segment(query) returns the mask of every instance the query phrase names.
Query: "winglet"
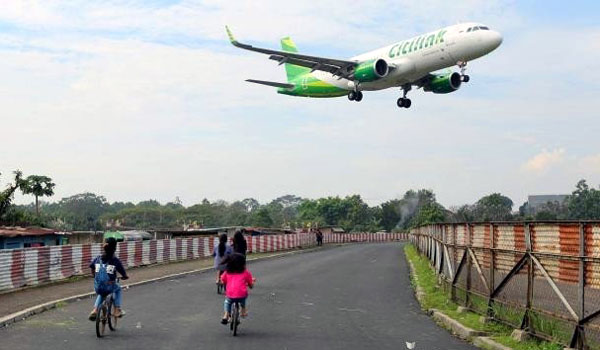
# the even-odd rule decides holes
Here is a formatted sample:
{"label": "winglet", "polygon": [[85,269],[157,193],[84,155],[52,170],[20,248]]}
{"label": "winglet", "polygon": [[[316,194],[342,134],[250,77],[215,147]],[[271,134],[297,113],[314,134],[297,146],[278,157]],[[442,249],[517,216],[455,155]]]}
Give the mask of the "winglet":
{"label": "winglet", "polygon": [[235,45],[237,42],[228,26],[227,25],[225,26],[227,34],[231,43]]}

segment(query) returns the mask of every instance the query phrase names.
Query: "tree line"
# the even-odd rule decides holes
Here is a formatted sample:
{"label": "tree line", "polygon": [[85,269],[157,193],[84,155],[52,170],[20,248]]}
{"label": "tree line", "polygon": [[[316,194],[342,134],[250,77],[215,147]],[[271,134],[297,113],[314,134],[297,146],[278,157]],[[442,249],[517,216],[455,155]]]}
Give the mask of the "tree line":
{"label": "tree line", "polygon": [[[100,230],[114,226],[144,229],[180,229],[187,227],[252,226],[260,227],[297,228],[333,226],[342,228],[348,232],[402,231],[428,223],[530,220],[600,219],[600,190],[588,186],[585,180],[579,181],[571,195],[562,203],[549,202],[534,211],[525,203],[513,212],[513,200],[499,193],[486,195],[474,203],[448,209],[437,202],[434,192],[427,189],[409,190],[400,198],[390,200],[376,206],[370,206],[358,195],[327,197],[315,199],[302,198],[295,195],[285,195],[266,203],[259,203],[254,197],[232,202],[203,200],[199,203],[185,207],[177,198],[173,201],[163,204],[155,200],[147,200],[135,204],[131,202],[108,202],[104,196],[87,192],[63,198],[55,202],[40,201],[39,198],[53,195],[55,185],[50,177],[35,175],[26,177],[20,172],[15,172],[13,180],[0,195],[0,225],[39,226],[67,230]],[[16,191],[35,196],[35,201],[28,205],[16,205],[11,202]]]}

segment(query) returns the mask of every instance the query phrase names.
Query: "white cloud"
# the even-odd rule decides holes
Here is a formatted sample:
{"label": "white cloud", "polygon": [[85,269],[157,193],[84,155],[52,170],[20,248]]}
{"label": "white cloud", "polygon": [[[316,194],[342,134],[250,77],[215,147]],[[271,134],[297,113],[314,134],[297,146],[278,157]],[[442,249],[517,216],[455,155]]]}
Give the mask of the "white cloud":
{"label": "white cloud", "polygon": [[564,148],[558,148],[551,151],[545,150],[529,159],[523,166],[524,169],[528,171],[537,173],[541,173],[546,171],[552,167],[558,165],[564,161],[565,152]]}

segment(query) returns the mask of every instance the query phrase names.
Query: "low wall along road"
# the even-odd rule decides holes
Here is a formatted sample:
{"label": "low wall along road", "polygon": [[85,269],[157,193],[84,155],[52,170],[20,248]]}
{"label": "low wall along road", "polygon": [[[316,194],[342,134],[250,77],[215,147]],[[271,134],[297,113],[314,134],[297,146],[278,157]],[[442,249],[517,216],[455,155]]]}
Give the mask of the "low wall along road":
{"label": "low wall along road", "polygon": [[534,334],[577,348],[583,348],[586,344],[592,348],[600,348],[600,273],[600,222],[538,222],[534,223],[476,223],[440,224],[425,226],[411,231],[410,239],[417,247],[420,252],[428,257],[453,300],[479,313],[490,316]]}
{"label": "low wall along road", "polygon": [[[58,246],[18,249],[0,250],[0,291],[8,291],[13,289],[61,280],[78,275],[88,274],[90,271],[88,266],[92,258],[101,254],[101,243],[90,244]],[[208,237],[183,238],[167,240],[133,241],[119,243],[116,254],[123,263],[126,268],[210,257],[216,244],[218,244],[218,237]],[[316,245],[315,234],[299,233],[297,234],[250,236],[246,237],[249,253],[273,252],[308,247]],[[407,238],[407,234],[388,234],[354,233],[352,234],[336,234],[324,235],[324,243],[379,242],[395,241]]]}

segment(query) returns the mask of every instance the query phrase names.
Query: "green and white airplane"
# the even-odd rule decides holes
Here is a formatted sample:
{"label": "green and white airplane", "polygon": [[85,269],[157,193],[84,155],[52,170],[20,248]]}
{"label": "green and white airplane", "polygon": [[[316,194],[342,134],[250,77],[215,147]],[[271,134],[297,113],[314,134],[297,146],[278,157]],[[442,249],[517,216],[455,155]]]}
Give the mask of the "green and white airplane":
{"label": "green and white airplane", "polygon": [[[369,52],[347,59],[336,59],[300,54],[289,36],[281,40],[282,51],[256,47],[238,42],[226,26],[227,33],[232,44],[237,47],[270,55],[269,58],[285,65],[288,83],[282,83],[250,79],[246,81],[279,88],[278,93],[295,96],[314,97],[337,97],[347,95],[350,101],[361,101],[363,97],[362,91],[374,91],[400,86],[403,95],[397,101],[398,107],[410,108],[412,102],[406,96],[413,86],[435,93],[449,93],[458,90],[463,82],[469,82],[469,76],[465,74],[467,62],[486,55],[498,47],[502,42],[501,34],[480,23],[469,22],[451,26],[421,35]],[[456,65],[461,72],[434,72]]]}

